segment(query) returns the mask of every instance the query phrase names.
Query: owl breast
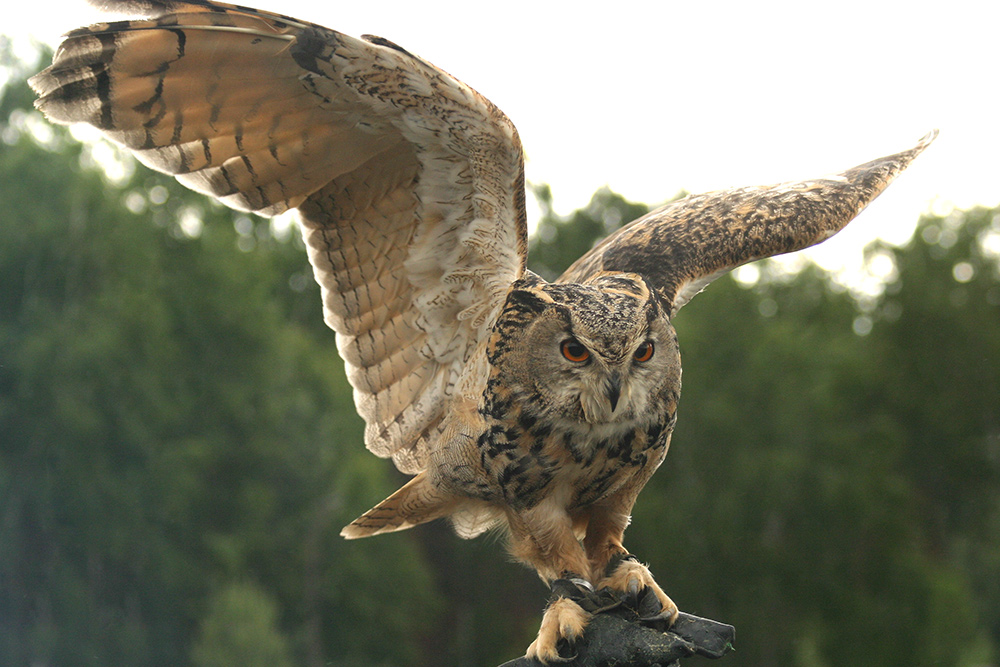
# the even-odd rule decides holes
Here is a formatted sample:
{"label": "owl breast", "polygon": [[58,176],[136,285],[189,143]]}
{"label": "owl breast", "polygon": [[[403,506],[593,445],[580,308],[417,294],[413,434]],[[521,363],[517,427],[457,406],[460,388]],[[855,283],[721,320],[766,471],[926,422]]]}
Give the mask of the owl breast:
{"label": "owl breast", "polygon": [[577,509],[600,501],[635,480],[646,479],[661,463],[666,453],[674,422],[674,407],[663,402],[643,418],[620,423],[592,425],[583,423],[571,424],[561,420],[552,422],[533,412],[530,402],[511,405],[508,413],[480,435],[478,442],[480,462],[489,484],[477,488],[476,494],[485,501],[502,502],[516,510],[530,509],[557,489],[561,489],[567,511]]}

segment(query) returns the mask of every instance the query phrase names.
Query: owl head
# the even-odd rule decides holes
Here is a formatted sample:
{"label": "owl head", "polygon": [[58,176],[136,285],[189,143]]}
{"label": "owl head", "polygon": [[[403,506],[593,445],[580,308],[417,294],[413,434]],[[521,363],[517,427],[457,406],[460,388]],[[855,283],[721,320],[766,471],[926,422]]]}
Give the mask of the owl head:
{"label": "owl head", "polygon": [[574,431],[636,426],[659,418],[666,407],[672,412],[680,387],[680,362],[676,335],[663,308],[645,280],[636,274],[601,274],[581,284],[547,283],[532,274],[517,282],[509,295],[491,336],[488,351],[492,380],[487,389],[503,387],[506,400],[521,403],[537,417],[545,417],[556,426]]}

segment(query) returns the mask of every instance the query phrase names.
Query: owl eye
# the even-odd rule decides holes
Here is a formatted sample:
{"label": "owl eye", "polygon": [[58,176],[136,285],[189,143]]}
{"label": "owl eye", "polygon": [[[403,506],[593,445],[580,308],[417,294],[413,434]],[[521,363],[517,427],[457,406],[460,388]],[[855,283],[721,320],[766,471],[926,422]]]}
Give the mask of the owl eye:
{"label": "owl eye", "polygon": [[560,347],[562,355],[568,360],[573,362],[580,363],[589,359],[590,354],[586,347],[573,337],[562,342]]}
{"label": "owl eye", "polygon": [[652,341],[646,341],[637,348],[634,353],[634,359],[639,362],[645,362],[652,358],[654,351],[654,345]]}

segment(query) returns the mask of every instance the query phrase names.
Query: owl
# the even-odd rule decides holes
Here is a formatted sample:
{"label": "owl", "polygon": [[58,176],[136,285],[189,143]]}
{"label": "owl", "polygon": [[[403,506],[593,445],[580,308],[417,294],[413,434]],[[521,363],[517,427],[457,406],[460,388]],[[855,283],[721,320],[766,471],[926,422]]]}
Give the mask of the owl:
{"label": "owl", "polygon": [[[673,319],[684,304],[712,280],[742,263],[811,246],[839,231],[935,138],[932,132],[912,148],[824,178],[692,195],[653,211],[606,238],[551,284],[526,269],[526,216],[522,147],[512,122],[487,99],[443,71],[384,38],[350,36],[279,14],[204,0],[108,0],[103,7],[136,16],[133,20],[102,23],[68,32],[50,67],[32,78],[39,109],[55,123],[88,123],[133,152],[140,161],[234,208],[269,216],[296,208],[329,325],[334,331],[365,429],[366,447],[413,477],[403,487],[342,530],[345,538],[361,538],[446,517],[464,539],[496,527],[505,531],[510,552],[550,584],[565,577],[585,586],[631,592],[650,587],[668,619],[678,611],[644,565],[622,545],[635,498],[667,454],[680,396],[681,365]],[[590,617],[573,599],[555,595],[527,655],[547,663],[559,659],[557,643],[580,638]]]}

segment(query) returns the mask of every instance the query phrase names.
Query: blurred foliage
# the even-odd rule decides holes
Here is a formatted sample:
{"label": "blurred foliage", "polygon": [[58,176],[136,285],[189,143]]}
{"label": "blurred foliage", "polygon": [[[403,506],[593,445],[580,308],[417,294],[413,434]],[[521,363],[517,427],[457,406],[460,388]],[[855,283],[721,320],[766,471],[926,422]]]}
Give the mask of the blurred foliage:
{"label": "blurred foliage", "polygon": [[[401,478],[362,447],[362,428],[296,232],[221,207],[125,160],[112,180],[97,168],[94,152],[30,111],[22,64],[3,62],[10,82],[0,98],[0,664],[18,666],[289,664],[308,665],[490,665],[518,655],[536,632],[546,592],[531,572],[508,562],[496,540],[459,541],[441,522],[392,536],[345,542],[338,529],[391,491]],[[814,268],[789,276],[767,261],[753,286],[722,277],[675,318],[686,369],[680,418],[667,462],[640,497],[627,542],[684,610],[736,624],[738,652],[726,662],[753,666],[974,665],[996,662],[1000,620],[1000,210],[978,209],[922,219],[907,247],[870,247],[870,261],[892,265],[881,295],[856,295]],[[570,217],[556,215],[544,187],[537,189],[544,214],[531,245],[532,269],[552,279],[604,235],[647,210],[605,189]]]}
{"label": "blurred foliage", "polygon": [[300,241],[274,239],[266,221],[248,220],[143,169],[119,182],[106,182],[88,154],[58,127],[41,147],[30,131],[38,115],[15,109],[4,118],[0,153],[0,569],[0,665],[186,665],[197,630],[220,612],[211,604],[215,591],[233,581],[253,580],[277,607],[280,630],[291,639],[300,664],[414,664],[440,606],[415,538],[346,544],[339,528],[393,489],[388,470],[372,457],[362,457],[362,432],[332,334],[316,335],[323,323],[317,287],[298,278],[306,270]]}
{"label": "blurred foliage", "polygon": [[544,185],[534,187],[534,195],[542,211],[542,217],[529,243],[530,268],[548,281],[555,280],[569,265],[589,251],[600,240],[623,225],[642,216],[649,210],[646,205],[629,201],[605,187],[596,192],[587,206],[564,217],[554,213],[551,189]]}
{"label": "blurred foliage", "polygon": [[291,658],[286,640],[276,626],[277,608],[274,602],[260,589],[250,584],[233,584],[223,589],[211,598],[193,650],[193,667],[291,667],[295,664]]}

